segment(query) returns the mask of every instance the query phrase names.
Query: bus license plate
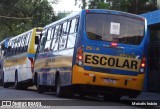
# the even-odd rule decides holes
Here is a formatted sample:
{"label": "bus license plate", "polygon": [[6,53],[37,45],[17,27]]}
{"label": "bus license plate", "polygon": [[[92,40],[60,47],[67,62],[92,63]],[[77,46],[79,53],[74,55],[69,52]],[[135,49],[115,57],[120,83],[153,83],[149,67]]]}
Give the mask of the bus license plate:
{"label": "bus license plate", "polygon": [[115,79],[108,78],[104,78],[104,81],[108,83],[114,83],[115,85],[116,81]]}

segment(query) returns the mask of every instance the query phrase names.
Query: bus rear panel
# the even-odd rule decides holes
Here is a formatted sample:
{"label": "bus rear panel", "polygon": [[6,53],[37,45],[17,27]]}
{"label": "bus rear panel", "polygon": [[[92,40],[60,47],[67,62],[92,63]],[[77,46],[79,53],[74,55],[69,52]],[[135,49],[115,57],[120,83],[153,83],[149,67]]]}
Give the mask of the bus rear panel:
{"label": "bus rear panel", "polygon": [[80,25],[80,29],[81,33],[78,34],[78,39],[76,48],[75,53],[75,57],[73,66],[72,79],[72,84],[76,87],[77,91],[99,93],[105,94],[106,93],[112,93],[120,95],[135,96],[139,94],[143,88],[144,78],[146,70],[146,58],[147,54],[146,53],[147,45],[146,22],[144,18],[134,15],[125,13],[110,11],[104,11],[106,10],[100,11],[88,10],[82,12],[83,16],[81,20],[84,25]]}

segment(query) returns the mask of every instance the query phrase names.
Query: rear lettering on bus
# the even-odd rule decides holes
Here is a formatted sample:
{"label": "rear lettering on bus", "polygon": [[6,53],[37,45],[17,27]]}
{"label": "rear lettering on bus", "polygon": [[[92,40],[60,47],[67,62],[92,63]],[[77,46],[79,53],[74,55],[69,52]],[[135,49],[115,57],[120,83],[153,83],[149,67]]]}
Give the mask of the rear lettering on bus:
{"label": "rear lettering on bus", "polygon": [[141,61],[137,59],[133,59],[124,57],[115,56],[105,55],[95,54],[89,53],[85,53],[84,56],[85,57],[84,60],[84,65],[90,66],[101,67],[109,68],[118,69],[125,70],[134,71],[138,72],[139,70],[140,62]]}

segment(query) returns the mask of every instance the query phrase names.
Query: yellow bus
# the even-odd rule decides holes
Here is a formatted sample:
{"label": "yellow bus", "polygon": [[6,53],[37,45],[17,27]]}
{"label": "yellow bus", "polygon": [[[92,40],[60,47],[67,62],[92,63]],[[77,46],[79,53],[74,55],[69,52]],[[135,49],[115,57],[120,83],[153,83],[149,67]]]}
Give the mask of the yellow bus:
{"label": "yellow bus", "polygon": [[56,89],[56,94],[58,97],[71,95],[75,92],[80,94],[82,96],[89,94],[103,94],[106,101],[109,98],[113,99],[118,100],[123,96],[135,97],[141,93],[142,89],[147,66],[147,50],[149,39],[147,32],[147,27],[145,18],[140,16],[118,11],[108,10],[94,10],[83,10],[80,12],[73,15],[68,16],[62,19],[45,26],[42,33],[42,37],[38,52],[36,55],[34,71],[36,76],[35,76],[37,83],[38,92],[42,92],[47,91],[52,89]]}
{"label": "yellow bus", "polygon": [[13,84],[16,89],[22,88],[26,88],[31,85],[32,85],[32,73],[33,71],[35,54],[37,49],[38,44],[34,43],[36,42],[36,37],[40,36],[42,29],[43,28],[34,28],[30,30],[21,34],[10,39],[8,43],[8,47],[4,49],[6,51],[4,60],[3,65],[3,87],[7,88],[8,87]]}

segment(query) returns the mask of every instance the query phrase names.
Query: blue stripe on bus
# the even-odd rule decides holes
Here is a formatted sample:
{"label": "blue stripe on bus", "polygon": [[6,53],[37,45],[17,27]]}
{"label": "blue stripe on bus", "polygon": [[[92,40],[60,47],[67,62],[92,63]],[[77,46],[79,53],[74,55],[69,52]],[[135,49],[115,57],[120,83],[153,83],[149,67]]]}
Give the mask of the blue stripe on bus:
{"label": "blue stripe on bus", "polygon": [[31,57],[34,58],[35,56],[35,54],[27,54],[27,57]]}

